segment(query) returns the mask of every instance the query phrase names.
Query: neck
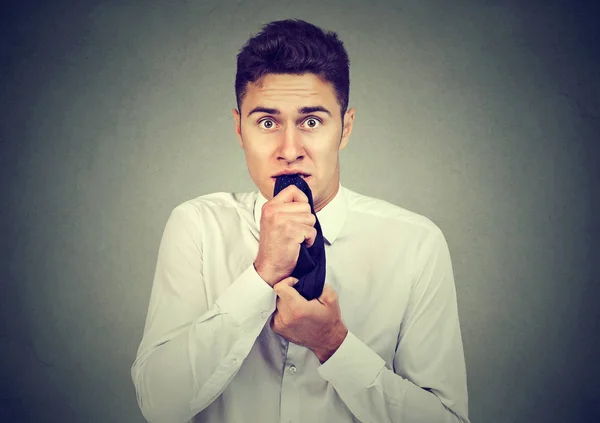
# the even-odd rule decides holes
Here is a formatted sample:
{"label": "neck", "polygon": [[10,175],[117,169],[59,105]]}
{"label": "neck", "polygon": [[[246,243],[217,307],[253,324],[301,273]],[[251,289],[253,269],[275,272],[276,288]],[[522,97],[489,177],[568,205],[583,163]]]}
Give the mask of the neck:
{"label": "neck", "polygon": [[333,189],[330,194],[325,198],[318,202],[315,202],[314,206],[315,210],[315,214],[316,213],[323,209],[327,204],[333,200],[337,194],[339,190],[339,182],[335,182],[335,187],[334,185]]}

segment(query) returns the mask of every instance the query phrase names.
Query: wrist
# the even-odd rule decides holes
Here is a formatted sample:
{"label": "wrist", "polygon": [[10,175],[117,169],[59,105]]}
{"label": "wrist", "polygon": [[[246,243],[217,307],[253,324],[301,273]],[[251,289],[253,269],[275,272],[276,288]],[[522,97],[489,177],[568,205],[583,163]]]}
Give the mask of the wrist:
{"label": "wrist", "polygon": [[341,322],[334,331],[327,346],[313,350],[313,351],[319,360],[321,364],[325,363],[339,348],[347,336],[348,330],[342,322]]}
{"label": "wrist", "polygon": [[275,277],[268,271],[262,266],[255,261],[253,264],[254,268],[259,276],[270,286],[273,287],[274,285],[277,281]]}

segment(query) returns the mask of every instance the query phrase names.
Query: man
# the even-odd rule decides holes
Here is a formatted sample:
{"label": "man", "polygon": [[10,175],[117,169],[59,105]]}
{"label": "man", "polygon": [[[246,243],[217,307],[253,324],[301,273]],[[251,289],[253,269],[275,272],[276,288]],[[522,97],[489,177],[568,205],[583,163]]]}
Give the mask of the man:
{"label": "man", "polygon": [[[452,269],[447,244],[439,228],[424,217],[378,199],[366,197],[341,186],[339,172],[339,151],[347,145],[354,123],[355,109],[348,109],[349,69],[348,55],[337,35],[297,19],[269,23],[243,47],[237,58],[236,92],[238,110],[233,110],[236,132],[245,155],[249,173],[259,190],[251,193],[213,193],[185,202],[174,209],[163,232],[144,334],[132,370],[138,404],[149,422],[368,422],[468,422],[466,374]],[[293,286],[297,279],[289,276],[297,263],[301,243],[311,249],[318,234],[314,226],[318,217],[325,243],[327,273],[322,295],[308,302]],[[273,197],[276,176],[288,172],[302,173],[312,194],[316,216],[311,212],[308,196],[292,184]]]}

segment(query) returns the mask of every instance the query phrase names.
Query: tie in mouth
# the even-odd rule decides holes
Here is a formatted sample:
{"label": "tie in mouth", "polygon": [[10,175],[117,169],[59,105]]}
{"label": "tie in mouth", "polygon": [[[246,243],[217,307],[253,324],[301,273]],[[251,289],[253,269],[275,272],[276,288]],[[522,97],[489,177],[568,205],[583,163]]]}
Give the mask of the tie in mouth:
{"label": "tie in mouth", "polygon": [[296,173],[298,174],[288,174],[273,176],[272,179],[276,179],[280,177],[290,177],[299,176],[303,179],[305,179],[305,180],[311,176],[306,174]]}

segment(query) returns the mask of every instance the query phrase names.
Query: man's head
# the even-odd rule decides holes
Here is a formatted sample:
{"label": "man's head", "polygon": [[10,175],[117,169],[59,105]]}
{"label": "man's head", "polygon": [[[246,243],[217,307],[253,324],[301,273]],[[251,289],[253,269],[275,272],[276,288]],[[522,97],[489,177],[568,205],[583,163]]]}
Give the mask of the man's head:
{"label": "man's head", "polygon": [[237,69],[235,86],[238,109],[233,111],[237,134],[241,145],[245,152],[247,165],[251,177],[263,195],[268,199],[272,198],[275,180],[274,175],[285,170],[292,169],[311,175],[306,179],[312,191],[316,212],[324,207],[336,194],[339,186],[339,151],[346,146],[351,132],[354,118],[354,109],[347,110],[349,93],[349,59],[342,43],[334,32],[326,32],[311,24],[298,19],[272,22],[264,26],[261,32],[247,42],[237,56]]}

